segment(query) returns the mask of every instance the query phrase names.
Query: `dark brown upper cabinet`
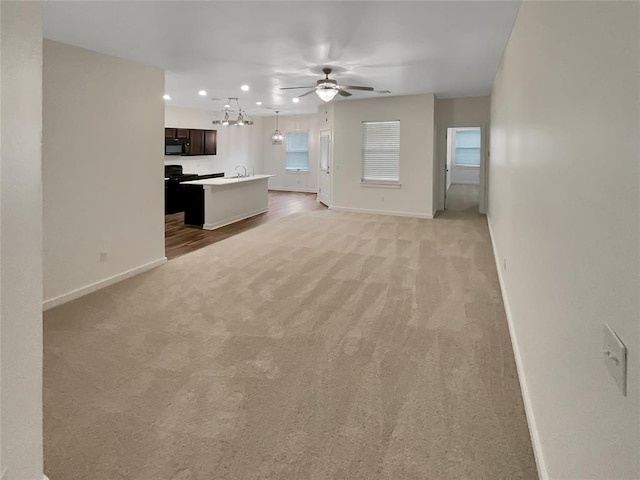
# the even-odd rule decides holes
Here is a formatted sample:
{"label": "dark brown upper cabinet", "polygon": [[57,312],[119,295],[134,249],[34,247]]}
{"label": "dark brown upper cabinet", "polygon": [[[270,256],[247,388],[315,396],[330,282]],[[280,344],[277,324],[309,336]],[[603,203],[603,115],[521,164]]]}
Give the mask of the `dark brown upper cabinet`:
{"label": "dark brown upper cabinet", "polygon": [[217,131],[213,130],[204,130],[204,155],[216,155],[217,145]]}
{"label": "dark brown upper cabinet", "polygon": [[185,155],[217,155],[217,130],[186,129],[169,128],[165,128],[165,138],[180,140],[187,144]]}
{"label": "dark brown upper cabinet", "polygon": [[204,155],[204,131],[192,129],[193,130],[189,130],[189,143],[188,154],[193,155]]}

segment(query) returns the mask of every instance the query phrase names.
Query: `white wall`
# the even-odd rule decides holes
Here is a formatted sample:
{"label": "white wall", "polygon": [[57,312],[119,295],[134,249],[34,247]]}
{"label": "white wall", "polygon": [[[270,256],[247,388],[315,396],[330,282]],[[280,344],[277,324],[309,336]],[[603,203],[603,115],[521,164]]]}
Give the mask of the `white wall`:
{"label": "white wall", "polygon": [[[279,190],[317,193],[318,185],[318,173],[319,163],[318,158],[319,148],[318,143],[319,137],[318,114],[301,115],[279,116],[279,130],[285,135],[285,139],[282,145],[271,145],[271,135],[277,126],[275,116],[263,118],[262,141],[262,149],[264,161],[264,173],[274,174],[278,176],[269,179],[269,189]],[[309,135],[309,172],[286,172],[286,165],[286,132],[307,131]]]}
{"label": "white wall", "polygon": [[235,167],[243,164],[250,172],[252,165],[256,173],[264,173],[261,148],[262,148],[262,119],[254,118],[255,125],[245,127],[212,125],[213,118],[220,118],[219,112],[215,112],[188,108],[166,106],[164,125],[169,128],[186,128],[210,130],[217,130],[217,153],[213,156],[168,156],[164,158],[166,165],[179,164],[183,166],[183,173],[189,173],[204,174],[224,172],[226,176],[236,175]]}
{"label": "white wall", "polygon": [[41,480],[43,473],[42,410],[42,227],[41,143],[42,131],[42,2],[0,2],[0,57],[1,61],[0,106],[0,259],[0,474],[7,468],[7,478],[13,480]]}
{"label": "white wall", "polygon": [[[434,95],[428,94],[335,102],[334,109],[333,152],[334,158],[333,181],[333,200],[332,209],[360,211],[429,218],[433,216],[433,141],[434,119]],[[362,121],[400,120],[400,176],[401,188],[389,188],[365,186],[361,185],[362,169]]]}
{"label": "white wall", "polygon": [[[164,253],[163,149],[164,139],[164,72],[159,69],[45,39],[44,47],[43,114],[44,273],[44,298],[48,307],[131,273],[165,262]],[[107,252],[107,261],[100,262],[100,252]]]}
{"label": "white wall", "polygon": [[[496,77],[492,95],[489,221],[499,263],[507,259],[507,269],[500,270],[525,401],[542,477],[553,479],[640,479],[640,346],[639,221],[640,217],[639,152],[639,2],[523,2]],[[606,369],[601,350],[603,322],[609,322],[629,348],[628,396],[623,397]]]}
{"label": "white wall", "polygon": [[[489,157],[489,138],[487,134],[490,118],[490,96],[472,97],[441,99],[435,99],[435,120],[436,124],[435,133],[436,152],[435,175],[436,180],[433,191],[436,210],[444,210],[444,188],[446,172],[445,170],[447,146],[446,133],[448,127],[481,127],[483,131],[482,165],[478,173],[481,185],[480,194],[480,211],[484,213],[486,203],[484,186],[487,182],[486,167]],[[466,180],[466,177],[458,181],[461,183]],[[453,183],[459,183],[454,178]]]}

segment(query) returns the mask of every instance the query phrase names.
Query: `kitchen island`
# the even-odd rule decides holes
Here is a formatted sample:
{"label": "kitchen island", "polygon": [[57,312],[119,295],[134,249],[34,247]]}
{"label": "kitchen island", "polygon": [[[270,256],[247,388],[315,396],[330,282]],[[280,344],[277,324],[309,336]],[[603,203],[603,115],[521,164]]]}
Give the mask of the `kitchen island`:
{"label": "kitchen island", "polygon": [[185,208],[185,223],[199,226],[207,230],[213,230],[240,220],[266,212],[268,208],[268,179],[276,175],[253,175],[244,177],[214,178],[181,182],[186,187],[187,197]]}

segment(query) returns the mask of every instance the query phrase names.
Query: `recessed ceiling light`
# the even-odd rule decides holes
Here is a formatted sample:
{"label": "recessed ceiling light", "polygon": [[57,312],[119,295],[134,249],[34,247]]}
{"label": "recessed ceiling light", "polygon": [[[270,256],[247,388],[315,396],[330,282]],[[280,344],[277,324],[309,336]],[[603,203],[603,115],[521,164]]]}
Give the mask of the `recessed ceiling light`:
{"label": "recessed ceiling light", "polygon": [[256,104],[257,105],[259,106],[263,104],[262,103],[261,101],[257,101]]}
{"label": "recessed ceiling light", "polygon": [[201,90],[197,93],[201,96],[206,96],[207,94],[208,93],[204,90]]}
{"label": "recessed ceiling light", "polygon": [[167,94],[165,94],[164,96],[163,94],[163,99],[166,100],[171,100],[171,96]]}
{"label": "recessed ceiling light", "polygon": [[250,87],[249,86],[245,84],[240,87],[242,91],[249,91]]}
{"label": "recessed ceiling light", "polygon": [[295,103],[297,103],[301,100],[297,97],[295,97],[291,100]]}

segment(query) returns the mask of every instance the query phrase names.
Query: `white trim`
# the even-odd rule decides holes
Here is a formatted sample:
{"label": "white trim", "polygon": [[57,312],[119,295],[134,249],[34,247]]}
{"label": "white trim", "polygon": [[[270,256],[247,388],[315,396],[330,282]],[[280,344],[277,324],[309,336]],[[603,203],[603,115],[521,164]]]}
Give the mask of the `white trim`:
{"label": "white trim", "polygon": [[[473,181],[455,181],[457,182],[452,182],[451,185],[456,185],[454,184],[463,185],[475,185],[479,186],[480,185],[479,182]],[[448,192],[448,189],[447,190]]]}
{"label": "white trim", "polygon": [[206,230],[214,230],[238,221],[255,216],[256,215],[267,212],[269,208],[260,208],[260,209],[240,214],[220,221],[212,224],[208,223],[205,223],[202,228]]}
{"label": "white trim", "polygon": [[45,311],[73,300],[108,286],[137,275],[167,263],[167,256],[156,260],[107,278],[77,289],[67,293],[44,301],[43,308]]}
{"label": "white trim", "polygon": [[301,193],[318,193],[316,189],[297,187],[277,187],[270,186],[269,185],[268,190],[281,191],[296,192]]}
{"label": "white trim", "polygon": [[487,223],[493,250],[496,267],[504,305],[514,356],[518,374],[521,391],[536,464],[539,478],[543,480],[549,479],[539,434],[532,405],[524,368],[517,339],[510,306],[502,273],[502,268],[495,242],[489,215],[487,213]]}
{"label": "white trim", "polygon": [[397,211],[376,210],[337,206],[330,206],[330,210],[358,213],[362,213],[384,215],[405,217],[427,219],[433,219],[433,215],[429,213],[424,213]]}
{"label": "white trim", "polygon": [[401,188],[402,184],[398,181],[389,181],[387,182],[371,180],[366,180],[362,179],[360,183],[360,187],[377,188],[393,188],[397,189]]}

